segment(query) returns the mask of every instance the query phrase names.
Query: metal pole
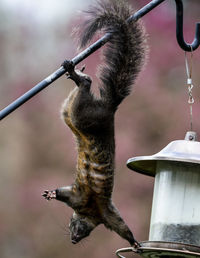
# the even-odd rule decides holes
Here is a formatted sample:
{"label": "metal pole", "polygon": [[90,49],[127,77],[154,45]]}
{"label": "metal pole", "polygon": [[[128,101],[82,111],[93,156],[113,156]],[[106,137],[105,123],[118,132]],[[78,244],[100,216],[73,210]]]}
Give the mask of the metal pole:
{"label": "metal pole", "polygon": [[[49,85],[60,77],[67,72],[63,67],[61,67],[53,73],[24,94],[0,111],[0,121],[23,104],[41,91]],[[112,34],[108,33],[105,35],[90,46],[75,57],[72,60],[75,66],[98,49],[102,46],[107,42],[108,42]],[[127,20],[128,23],[132,21],[132,20],[136,20],[140,18],[149,12],[153,9],[160,4],[166,0],[152,0],[152,1],[136,12],[130,17]]]}
{"label": "metal pole", "polygon": [[195,36],[193,42],[190,44],[186,43],[184,39],[183,32],[183,2],[180,0],[175,0],[176,4],[176,35],[177,41],[179,45],[182,49],[186,51],[191,52],[195,50],[199,47],[200,43],[200,23],[197,23],[196,26]]}

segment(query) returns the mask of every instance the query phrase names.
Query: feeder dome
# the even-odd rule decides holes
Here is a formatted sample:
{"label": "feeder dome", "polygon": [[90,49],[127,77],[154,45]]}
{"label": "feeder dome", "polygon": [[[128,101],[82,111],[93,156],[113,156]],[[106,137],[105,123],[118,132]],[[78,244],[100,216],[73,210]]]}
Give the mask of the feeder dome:
{"label": "feeder dome", "polygon": [[184,140],[177,140],[170,143],[158,153],[150,156],[133,157],[127,161],[127,166],[134,171],[151,176],[155,176],[153,200],[150,226],[149,241],[142,244],[141,250],[142,250],[141,256],[146,257],[170,257],[174,256],[179,257],[195,257],[200,256],[200,204],[199,200],[200,192],[200,142],[196,141],[196,132],[187,132]]}
{"label": "feeder dome", "polygon": [[173,141],[170,143],[164,148],[159,152],[153,155],[149,156],[143,156],[135,157],[128,159],[127,164],[128,168],[137,172],[151,176],[155,176],[157,167],[158,161],[164,161],[171,162],[186,163],[192,166],[193,166],[197,165],[200,170],[200,142],[195,141],[196,137],[196,133],[192,132],[187,132],[185,139],[186,140],[179,140]]}

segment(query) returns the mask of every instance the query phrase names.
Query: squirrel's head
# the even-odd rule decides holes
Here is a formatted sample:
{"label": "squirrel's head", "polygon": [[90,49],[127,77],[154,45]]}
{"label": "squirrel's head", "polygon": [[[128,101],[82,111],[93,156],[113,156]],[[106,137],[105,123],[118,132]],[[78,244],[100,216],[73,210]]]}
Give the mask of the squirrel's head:
{"label": "squirrel's head", "polygon": [[74,213],[71,219],[69,226],[71,242],[74,244],[78,243],[81,240],[89,235],[90,233],[96,226],[89,218],[85,217],[83,217],[75,213]]}

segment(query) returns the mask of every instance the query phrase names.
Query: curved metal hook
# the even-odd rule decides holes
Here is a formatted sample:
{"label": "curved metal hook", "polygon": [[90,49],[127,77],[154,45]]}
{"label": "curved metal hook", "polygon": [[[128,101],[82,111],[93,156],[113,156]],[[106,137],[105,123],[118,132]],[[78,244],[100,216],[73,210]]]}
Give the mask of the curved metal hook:
{"label": "curved metal hook", "polygon": [[190,44],[189,44],[184,41],[183,32],[183,5],[182,0],[175,0],[176,4],[176,33],[177,41],[180,47],[185,51],[189,52],[193,51],[198,48],[198,47],[200,44],[200,23],[198,23],[196,24],[196,28],[195,37],[192,43]]}

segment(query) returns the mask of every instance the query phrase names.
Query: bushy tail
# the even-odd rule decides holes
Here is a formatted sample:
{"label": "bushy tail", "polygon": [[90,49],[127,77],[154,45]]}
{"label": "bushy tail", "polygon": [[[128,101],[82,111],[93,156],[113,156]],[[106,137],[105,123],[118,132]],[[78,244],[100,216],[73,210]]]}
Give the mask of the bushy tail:
{"label": "bushy tail", "polygon": [[144,30],[140,22],[134,21],[128,24],[126,23],[126,19],[133,14],[133,12],[125,0],[105,0],[97,2],[96,6],[94,6],[87,12],[90,17],[84,24],[80,39],[80,48],[85,47],[91,40],[98,30],[102,30],[105,32],[112,32],[112,38],[106,45],[106,49],[103,51],[105,64],[101,68],[100,78],[102,82],[100,90],[101,97],[114,108],[118,106],[125,97],[129,94],[133,83],[141,69],[143,63],[145,52],[145,43]]}

